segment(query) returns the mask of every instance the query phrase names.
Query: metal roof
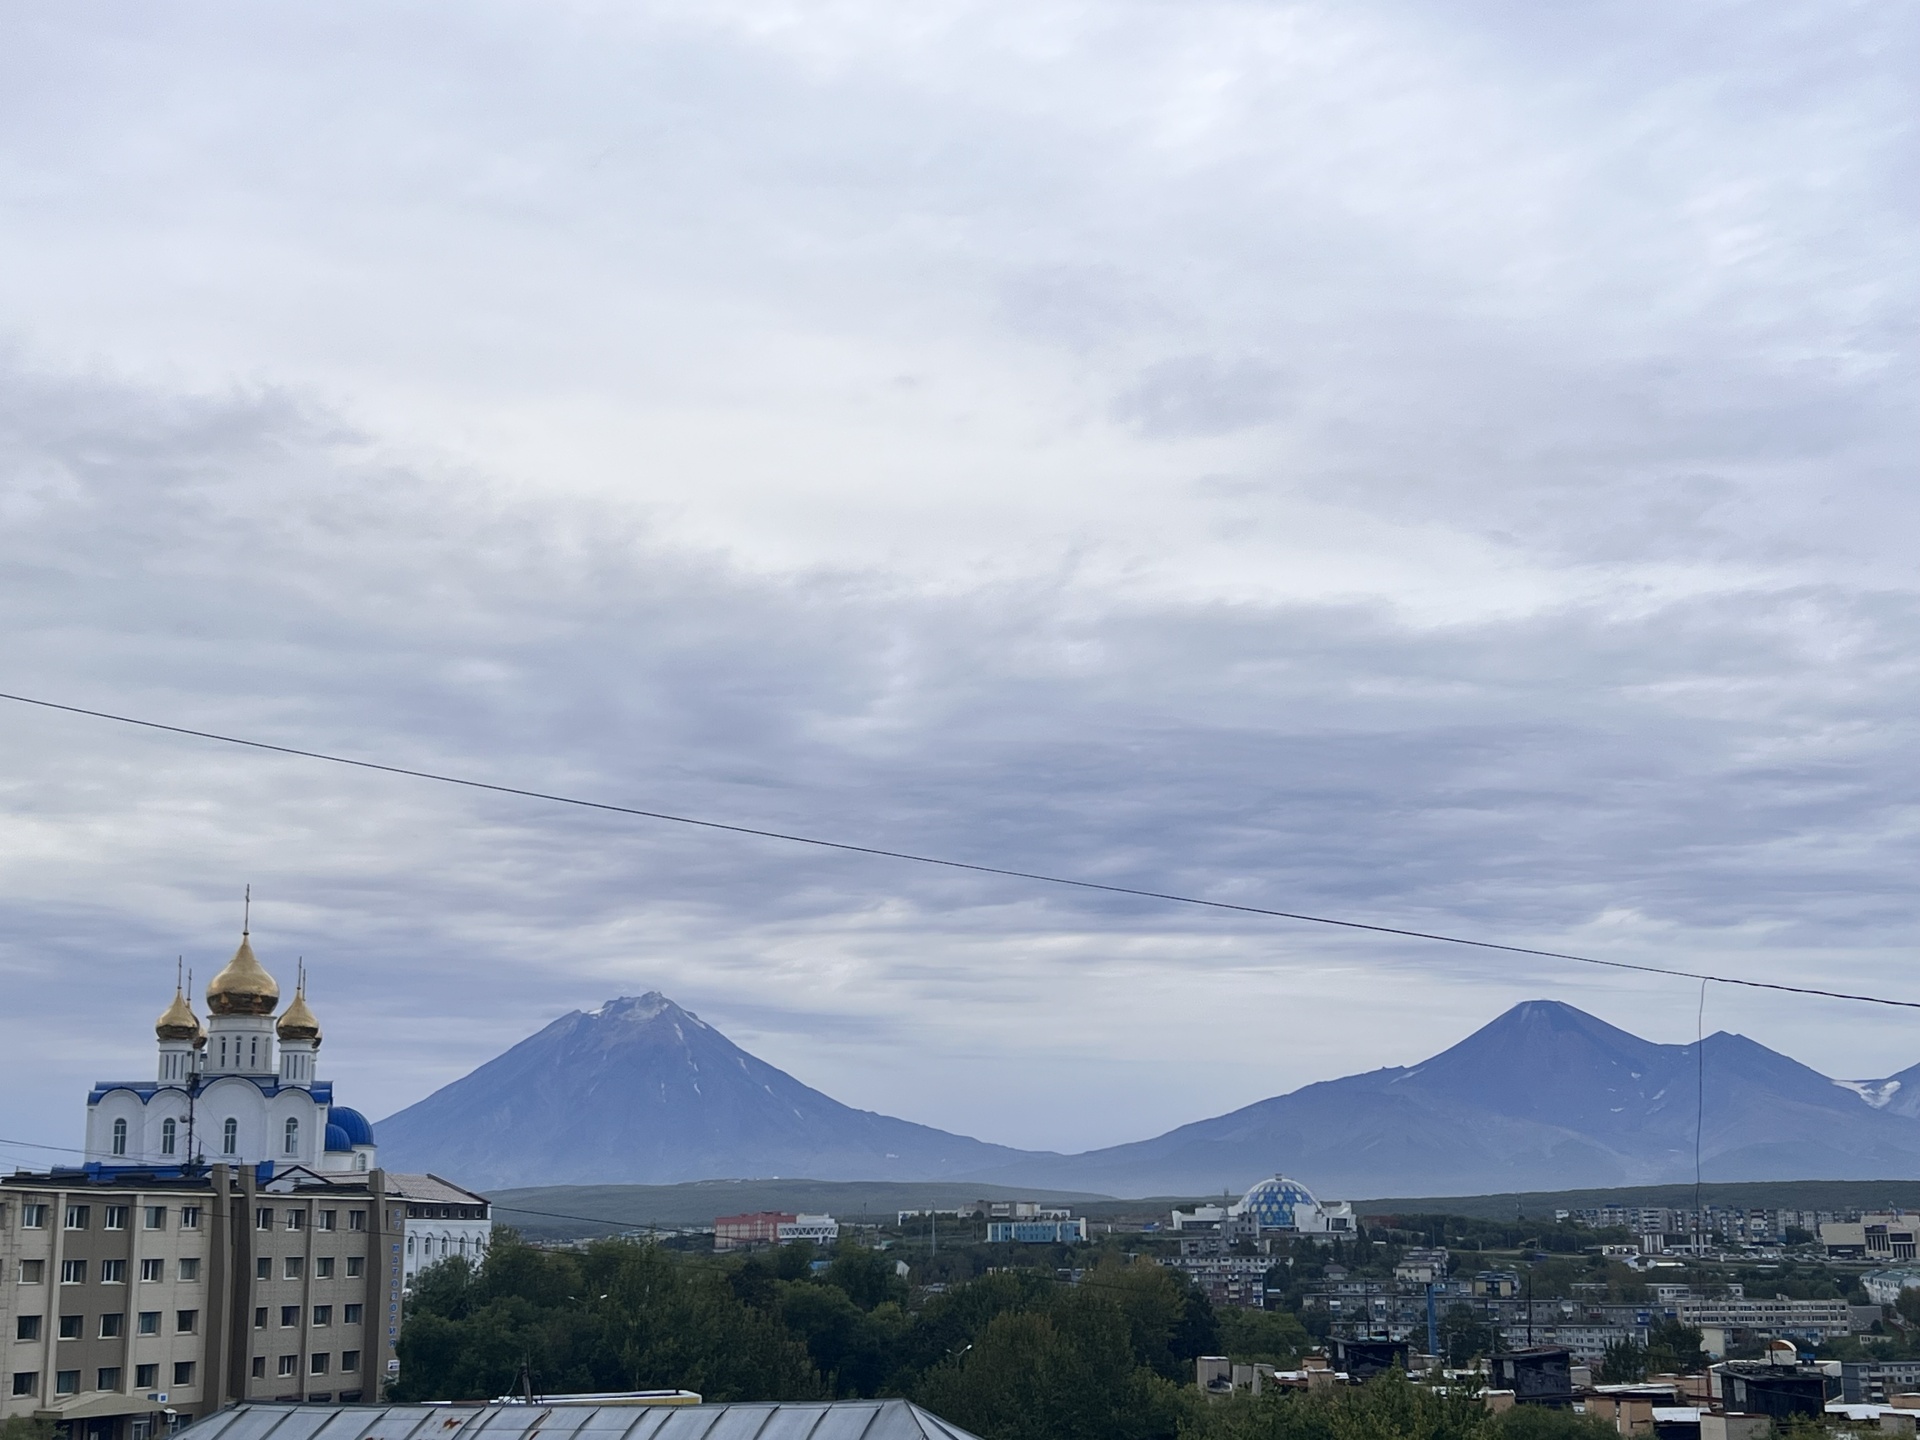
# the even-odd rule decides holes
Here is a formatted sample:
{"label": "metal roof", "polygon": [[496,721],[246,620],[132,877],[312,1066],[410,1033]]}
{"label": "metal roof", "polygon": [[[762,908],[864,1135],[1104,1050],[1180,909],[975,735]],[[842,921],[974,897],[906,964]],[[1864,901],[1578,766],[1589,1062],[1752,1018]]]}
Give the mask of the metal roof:
{"label": "metal roof", "polygon": [[614,1440],[978,1440],[971,1434],[902,1399],[876,1400],[748,1402],[669,1406],[530,1404],[449,1405],[445,1404],[339,1405],[245,1403],[219,1411],[176,1432],[179,1440],[356,1440]]}
{"label": "metal roof", "polygon": [[388,1195],[417,1202],[467,1205],[488,1203],[486,1197],[467,1190],[433,1174],[417,1174],[386,1171],[386,1191]]}

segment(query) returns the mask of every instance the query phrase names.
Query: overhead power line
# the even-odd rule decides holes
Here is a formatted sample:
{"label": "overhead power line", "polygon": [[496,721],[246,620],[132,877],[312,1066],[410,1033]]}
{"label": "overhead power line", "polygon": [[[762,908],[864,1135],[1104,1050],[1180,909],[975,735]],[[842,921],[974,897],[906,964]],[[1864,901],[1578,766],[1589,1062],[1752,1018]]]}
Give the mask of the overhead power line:
{"label": "overhead power line", "polygon": [[0,691],[0,700],[216,743],[560,805],[846,853],[1109,894],[1496,952],[1674,978],[1908,1009],[1920,1009],[1919,1001],[1684,970],[1438,933],[1357,920],[1304,913],[871,846],[571,796],[235,736]]}

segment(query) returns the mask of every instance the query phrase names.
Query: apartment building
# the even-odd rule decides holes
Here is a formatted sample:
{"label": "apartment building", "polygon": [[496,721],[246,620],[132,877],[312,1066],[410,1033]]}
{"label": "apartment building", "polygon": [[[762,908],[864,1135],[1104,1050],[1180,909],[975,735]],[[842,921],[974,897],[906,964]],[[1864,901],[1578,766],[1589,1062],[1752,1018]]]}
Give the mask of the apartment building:
{"label": "apartment building", "polygon": [[384,1194],[384,1173],[336,1177],[293,1171],[263,1179],[259,1169],[216,1166],[205,1177],[109,1176],[73,1171],[0,1178],[0,1419],[18,1415],[64,1422],[76,1440],[149,1440],[175,1417],[192,1418],[241,1399],[346,1402],[377,1399],[381,1382],[396,1369],[404,1209]]}

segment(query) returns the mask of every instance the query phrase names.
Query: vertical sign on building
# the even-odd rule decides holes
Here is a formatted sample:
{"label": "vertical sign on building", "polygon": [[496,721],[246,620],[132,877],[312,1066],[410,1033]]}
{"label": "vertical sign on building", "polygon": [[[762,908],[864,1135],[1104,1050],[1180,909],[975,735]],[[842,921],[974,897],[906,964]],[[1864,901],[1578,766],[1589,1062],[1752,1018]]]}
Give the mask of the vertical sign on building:
{"label": "vertical sign on building", "polygon": [[401,1244],[396,1240],[390,1245],[390,1261],[387,1302],[387,1347],[389,1356],[386,1369],[389,1377],[397,1376],[401,1364],[397,1356],[397,1344],[400,1326],[400,1303],[403,1265]]}

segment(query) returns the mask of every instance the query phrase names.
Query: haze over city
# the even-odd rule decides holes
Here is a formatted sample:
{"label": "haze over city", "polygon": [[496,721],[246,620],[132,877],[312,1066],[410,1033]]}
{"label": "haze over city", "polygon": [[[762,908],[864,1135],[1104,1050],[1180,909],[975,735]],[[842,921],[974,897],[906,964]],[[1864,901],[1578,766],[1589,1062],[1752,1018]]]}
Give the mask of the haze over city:
{"label": "haze over city", "polygon": [[[1916,999],[1916,643],[1912,13],[1900,8],[931,5],[347,6],[10,7],[0,69],[6,257],[0,287],[0,691],[374,761],[851,843],[1674,968]],[[79,1142],[79,1098],[97,1077],[140,1073],[180,956],[203,984],[233,953],[250,884],[253,945],[288,992],[304,956],[331,1072],[376,1119],[414,1103],[567,1012],[656,989],[837,1100],[1005,1145],[1074,1151],[1135,1140],[1318,1080],[1435,1055],[1522,999],[1561,999],[1653,1042],[1692,1042],[1700,994],[1692,983],[935,870],[430,785],[0,702],[1,1159],[37,1164]],[[1888,1076],[1920,1061],[1902,1012],[1713,986],[1703,1029],[1737,1031],[1839,1078]]]}

